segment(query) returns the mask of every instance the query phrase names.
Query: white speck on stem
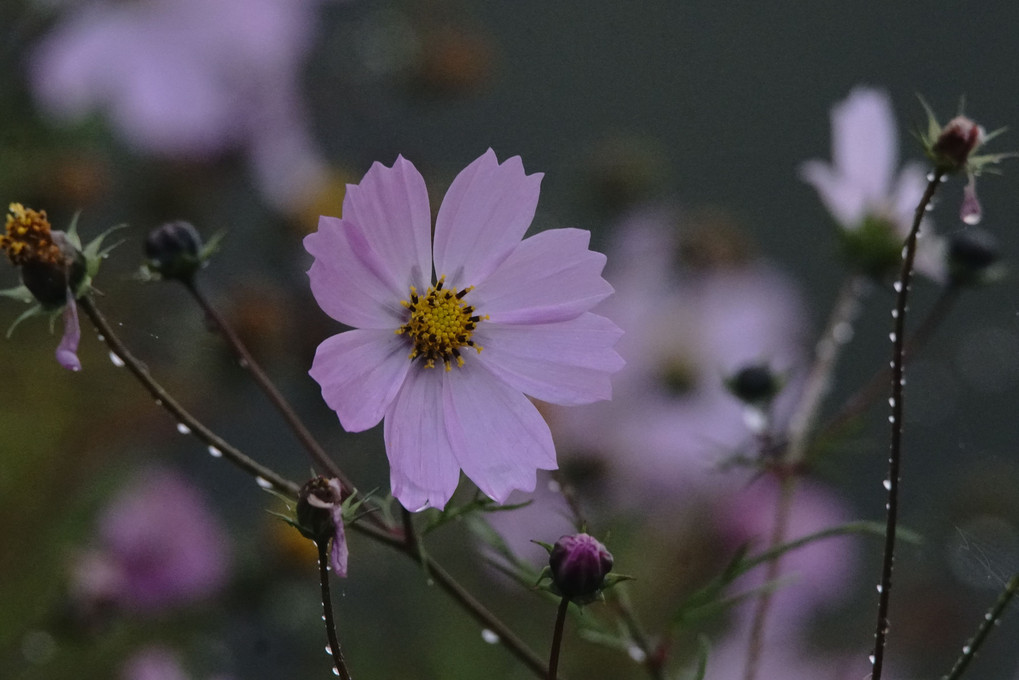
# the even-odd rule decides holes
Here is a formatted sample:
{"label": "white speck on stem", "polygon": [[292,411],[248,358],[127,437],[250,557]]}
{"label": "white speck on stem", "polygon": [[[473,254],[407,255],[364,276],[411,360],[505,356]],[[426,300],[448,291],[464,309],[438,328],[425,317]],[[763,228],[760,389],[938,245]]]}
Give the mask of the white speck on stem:
{"label": "white speck on stem", "polygon": [[261,476],[257,476],[255,480],[258,486],[264,489],[272,489],[274,484]]}
{"label": "white speck on stem", "polygon": [[883,480],[882,485],[886,490],[891,490],[892,486],[892,482],[890,479],[887,479]]}
{"label": "white speck on stem", "polygon": [[497,644],[500,640],[499,636],[494,632],[488,629],[482,629],[481,636],[484,641],[489,644]]}
{"label": "white speck on stem", "polygon": [[121,367],[125,366],[125,362],[115,352],[111,351],[109,354],[110,362],[116,367]]}
{"label": "white speck on stem", "polygon": [[215,458],[221,458],[223,454],[221,450],[216,447],[212,445],[209,445],[207,450],[210,455]]}
{"label": "white speck on stem", "polygon": [[192,433],[190,429],[186,424],[182,423],[178,423],[176,427],[177,430],[180,434],[185,435]]}

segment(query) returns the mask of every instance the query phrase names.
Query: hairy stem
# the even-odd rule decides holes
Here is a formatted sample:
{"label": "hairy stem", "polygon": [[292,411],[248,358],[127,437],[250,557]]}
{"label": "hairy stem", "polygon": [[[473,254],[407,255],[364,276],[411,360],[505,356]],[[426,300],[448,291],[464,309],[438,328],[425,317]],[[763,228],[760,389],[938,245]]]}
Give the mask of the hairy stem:
{"label": "hairy stem", "polygon": [[186,426],[191,434],[210,447],[210,451],[217,453],[240,469],[270,485],[277,490],[296,498],[300,487],[295,483],[251,459],[217,435],[180,405],[151,375],[146,368],[126,347],[98,309],[91,297],[86,296],[77,301],[96,328],[102,339],[155,400],[156,404],[166,410],[180,423]]}
{"label": "hairy stem", "polygon": [[888,475],[884,484],[887,490],[887,516],[885,541],[879,590],[879,598],[874,648],[872,657],[873,665],[872,680],[881,680],[889,623],[888,616],[892,583],[897,522],[902,453],[903,385],[905,354],[905,321],[916,248],[917,236],[922,219],[932,198],[941,182],[943,171],[938,170],[933,173],[925,191],[916,209],[912,226],[905,243],[902,265],[896,287],[896,305],[894,309],[892,339],[893,345],[891,387],[891,434]]}
{"label": "hairy stem", "polygon": [[206,297],[193,282],[185,282],[185,287],[202,309],[208,319],[237,356],[242,367],[249,371],[255,382],[282,416],[314,463],[323,474],[339,479],[344,488],[344,497],[350,494],[354,488],[337,464],[332,460],[310,432],[285,398],[272,382],[233,329],[211,304]]}
{"label": "hairy stem", "polygon": [[990,632],[999,622],[1007,606],[1019,590],[1019,573],[1016,573],[1006,585],[1004,590],[990,610],[986,613],[982,622],[976,633],[964,646],[960,656],[949,673],[942,680],[958,680],[974,658]]}
{"label": "hairy stem", "polygon": [[317,542],[320,584],[323,609],[323,618],[326,630],[329,646],[328,652],[331,656],[336,674],[343,680],[350,680],[351,676],[346,666],[338,639],[334,620],[329,579],[329,558],[327,549],[328,541]]}
{"label": "hairy stem", "polygon": [[570,599],[563,596],[558,607],[551,648],[548,669],[548,680],[557,680],[558,674],[558,666],[562,640],[565,621]]}

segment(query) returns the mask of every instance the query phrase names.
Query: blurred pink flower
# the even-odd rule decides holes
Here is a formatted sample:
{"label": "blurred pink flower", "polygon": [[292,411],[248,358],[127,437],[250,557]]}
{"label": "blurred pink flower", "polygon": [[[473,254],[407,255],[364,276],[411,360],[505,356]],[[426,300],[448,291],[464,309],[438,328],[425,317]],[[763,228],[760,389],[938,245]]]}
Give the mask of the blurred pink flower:
{"label": "blurred pink flower", "polygon": [[[884,91],[860,86],[851,91],[848,97],[831,110],[832,138],[832,163],[814,159],[803,163],[800,169],[801,178],[815,188],[829,212],[841,228],[850,232],[862,229],[867,220],[890,225],[899,239],[905,239],[926,186],[925,172],[920,164],[908,163],[898,170],[899,142],[896,123],[890,99]],[[917,257],[917,269],[932,278],[943,280],[946,274],[942,246],[931,234],[930,220],[925,220],[921,230],[929,237],[921,242]]]}
{"label": "blurred pink flower", "polygon": [[[781,584],[772,596],[767,628],[772,637],[794,636],[803,632],[819,608],[837,605],[855,591],[855,578],[859,553],[859,541],[851,536],[823,539],[789,552],[781,558],[779,577]],[[762,476],[719,505],[721,531],[731,551],[744,544],[750,543],[752,555],[768,549],[781,492],[779,481],[772,476]],[[847,501],[833,490],[816,482],[804,479],[795,485],[784,542],[788,542],[847,523],[853,519]],[[768,566],[761,565],[735,584],[738,591],[743,592],[763,584]],[[757,602],[753,600],[740,609],[740,620],[748,624]]]}
{"label": "blurred pink flower", "polygon": [[610,398],[609,375],[623,365],[613,348],[621,332],[611,321],[587,311],[613,291],[600,275],[606,257],[588,250],[589,232],[577,229],[549,230],[520,241],[535,215],[541,175],[525,175],[519,156],[500,165],[491,149],[457,175],[438,210],[433,243],[428,196],[423,179],[411,163],[399,156],[392,169],[375,163],[359,185],[348,185],[341,218],[321,217],[318,231],[304,239],[307,250],[316,258],[308,273],[315,298],[328,315],[356,329],[333,336],[319,346],[310,374],[321,384],[323,396],[348,431],[364,431],[385,418],[384,435],[391,468],[391,491],[407,509],[443,508],[457,486],[461,469],[485,494],[502,503],[513,489],[533,490],[536,469],[555,469],[555,452],[547,424],[524,394],[559,404],[580,404]]}
{"label": "blurred pink flower", "polygon": [[753,441],[744,406],[725,388],[724,381],[749,363],[765,363],[789,381],[774,403],[774,417],[779,424],[791,409],[805,362],[806,312],[799,291],[785,275],[760,260],[689,272],[677,271],[672,260],[678,248],[677,214],[671,209],[647,209],[628,216],[616,228],[610,258],[614,266],[607,274],[617,292],[597,309],[625,330],[617,349],[627,363],[612,379],[614,401],[571,409],[549,409],[550,422],[561,449],[569,455],[596,458],[608,467],[607,476],[618,501],[645,506],[650,499],[669,502],[691,502],[698,494],[733,488],[745,479],[718,471],[721,463],[736,453],[746,454]]}
{"label": "blurred pink flower", "polygon": [[185,672],[176,654],[167,648],[159,646],[149,646],[138,651],[126,662],[121,671],[120,680],[190,680],[190,676]]}
{"label": "blurred pink flower", "polygon": [[135,477],[113,500],[101,516],[99,523],[99,546],[75,561],[72,573],[72,596],[84,607],[109,604],[130,612],[151,613],[194,602],[210,596],[226,582],[229,563],[229,537],[197,490],[186,480],[172,471],[155,467]]}
{"label": "blurred pink flower", "polygon": [[31,86],[45,111],[61,119],[76,120],[96,111],[103,111],[128,142],[145,151],[171,157],[204,158],[229,149],[247,149],[261,185],[274,200],[282,200],[322,172],[322,164],[312,147],[299,95],[300,66],[312,41],[316,7],[326,0],[141,0],[130,3],[101,0],[73,6],[40,43],[30,57]]}

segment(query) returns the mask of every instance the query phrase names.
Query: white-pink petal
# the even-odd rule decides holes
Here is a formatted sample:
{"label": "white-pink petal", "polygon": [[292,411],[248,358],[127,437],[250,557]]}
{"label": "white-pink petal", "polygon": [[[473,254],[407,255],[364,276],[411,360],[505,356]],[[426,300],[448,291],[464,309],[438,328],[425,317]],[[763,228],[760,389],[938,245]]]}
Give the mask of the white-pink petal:
{"label": "white-pink petal", "polygon": [[543,401],[565,405],[584,404],[611,398],[610,376],[626,363],[613,348],[623,331],[607,318],[591,313],[586,313],[569,321],[536,325],[497,324],[486,322],[479,327],[476,337],[485,349],[477,356],[468,359],[482,362],[499,378],[515,389]]}
{"label": "white-pink petal", "polygon": [[898,158],[898,141],[897,128],[889,96],[884,91],[863,87],[856,87],[847,98],[832,110],[833,148],[832,152],[834,166],[844,179],[860,189],[868,201],[883,201],[889,193]]}
{"label": "white-pink petal", "polygon": [[433,251],[436,276],[446,275],[448,284],[458,288],[479,283],[503,261],[520,241],[533,219],[537,204],[542,174],[525,175],[520,157],[512,157],[500,165],[490,148],[486,153],[466,167],[453,181],[444,198],[437,216]]}
{"label": "white-pink petal", "polygon": [[385,445],[390,464],[391,487],[392,493],[404,507],[412,511],[418,511],[428,507],[443,508],[458,486],[460,468],[451,446],[444,422],[442,384],[446,373],[442,368],[424,369],[419,365],[414,365],[408,374],[401,389],[385,417],[384,428]]}
{"label": "white-pink petal", "polygon": [[845,229],[855,229],[861,225],[868,209],[867,198],[861,188],[848,181],[831,166],[825,162],[814,160],[803,163],[800,169],[801,179],[815,188],[828,211],[839,225]]}
{"label": "white-pink petal", "polygon": [[319,231],[306,236],[303,243],[306,249],[315,258],[308,274],[313,295],[323,311],[342,323],[359,328],[396,329],[407,314],[399,302],[408,296],[410,290],[398,291],[382,278],[377,256],[372,253],[364,237],[352,223],[332,217],[322,216],[319,221]]}
{"label": "white-pink petal", "polygon": [[348,185],[343,205],[343,219],[356,225],[373,251],[377,254],[382,269],[378,274],[405,299],[411,284],[423,290],[431,280],[431,215],[427,191],[424,180],[412,163],[399,156],[391,168],[375,162],[358,185]]}
{"label": "white-pink petal", "polygon": [[555,451],[549,428],[533,404],[520,392],[489,372],[481,363],[468,361],[464,367],[444,374],[443,393],[443,415],[450,442],[462,470],[484,493],[499,503],[503,503],[513,490],[531,491],[534,487],[537,469],[556,469]]}
{"label": "white-pink petal", "polygon": [[408,357],[410,349],[405,338],[385,329],[357,329],[335,335],[322,342],[317,349],[310,374],[321,386],[323,398],[336,413],[344,429],[351,432],[360,432],[378,424],[394,400],[409,371],[411,363]]}
{"label": "white-pink petal", "polygon": [[543,232],[522,241],[492,274],[478,284],[470,294],[469,300],[481,314],[485,314],[494,323],[546,323],[571,319],[591,308],[612,293],[612,287],[600,276],[606,260],[603,254],[587,250],[591,233],[578,229],[557,229]]}

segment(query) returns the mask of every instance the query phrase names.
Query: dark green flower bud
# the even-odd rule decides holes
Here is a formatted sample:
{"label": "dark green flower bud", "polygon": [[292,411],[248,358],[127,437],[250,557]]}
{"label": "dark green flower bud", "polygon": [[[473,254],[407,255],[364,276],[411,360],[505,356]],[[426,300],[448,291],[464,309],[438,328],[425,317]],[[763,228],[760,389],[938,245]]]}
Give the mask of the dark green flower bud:
{"label": "dark green flower bud", "polygon": [[782,380],[765,364],[745,366],[725,382],[731,393],[743,402],[750,404],[761,404],[769,402],[778,394],[782,387]]}
{"label": "dark green flower bud", "polygon": [[203,244],[197,231],[190,223],[183,221],[175,221],[164,224],[150,232],[145,241],[144,249],[147,260],[146,265],[150,271],[158,274],[165,279],[173,279],[188,283],[193,279],[195,272],[202,267]]}
{"label": "dark green flower bud", "polygon": [[613,568],[613,557],[602,543],[585,533],[561,537],[550,550],[549,565],[553,584],[563,597],[582,600],[593,597],[603,586],[606,576]]}
{"label": "dark green flower bud", "polygon": [[1001,256],[999,245],[996,238],[990,233],[984,230],[973,228],[969,228],[952,235],[949,239],[947,257],[950,282],[954,285],[969,285],[986,283],[994,279]]}

